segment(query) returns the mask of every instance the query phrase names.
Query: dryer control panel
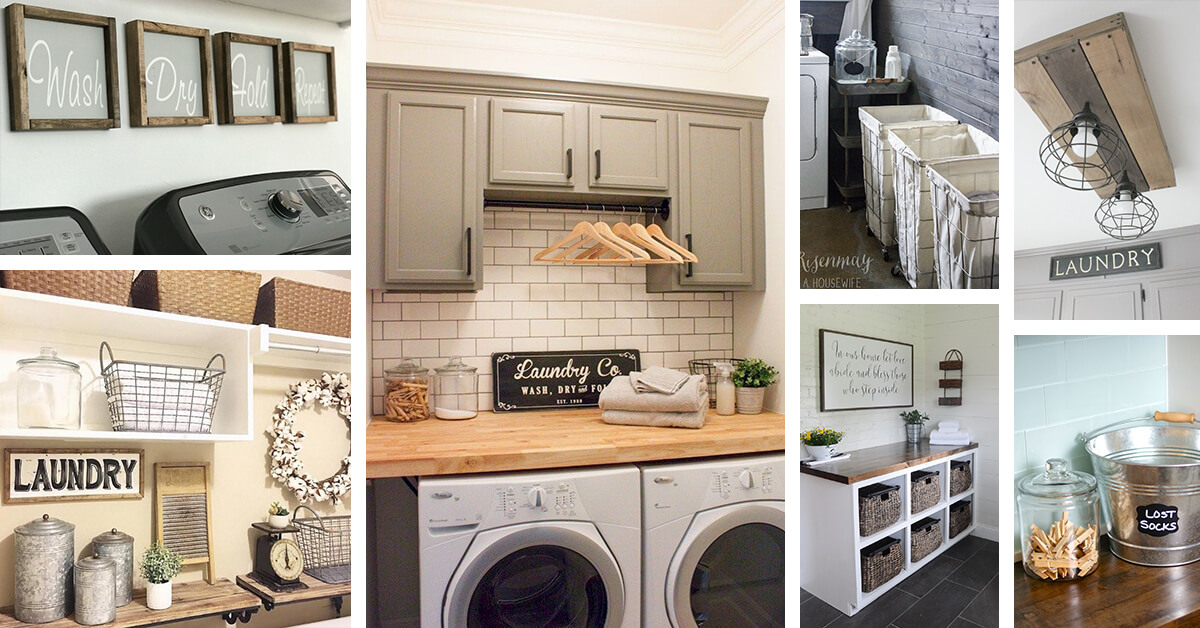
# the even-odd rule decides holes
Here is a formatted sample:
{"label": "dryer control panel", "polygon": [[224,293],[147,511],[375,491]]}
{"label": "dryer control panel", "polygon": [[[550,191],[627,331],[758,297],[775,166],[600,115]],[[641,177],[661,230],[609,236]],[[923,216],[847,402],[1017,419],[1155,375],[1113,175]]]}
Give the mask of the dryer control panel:
{"label": "dryer control panel", "polygon": [[40,208],[0,211],[0,255],[92,255],[109,253],[88,219],[80,211],[67,207]]}
{"label": "dryer control panel", "polygon": [[775,472],[773,465],[749,465],[739,468],[723,469],[712,472],[709,488],[711,494],[718,496],[723,500],[728,500],[735,496],[740,500],[744,500],[748,496],[769,496],[773,493]]}
{"label": "dryer control panel", "polygon": [[580,503],[578,497],[578,492],[572,483],[568,481],[555,482],[517,484],[496,488],[494,511],[511,520],[526,520],[542,518],[562,519],[567,518],[574,519],[580,515]]}

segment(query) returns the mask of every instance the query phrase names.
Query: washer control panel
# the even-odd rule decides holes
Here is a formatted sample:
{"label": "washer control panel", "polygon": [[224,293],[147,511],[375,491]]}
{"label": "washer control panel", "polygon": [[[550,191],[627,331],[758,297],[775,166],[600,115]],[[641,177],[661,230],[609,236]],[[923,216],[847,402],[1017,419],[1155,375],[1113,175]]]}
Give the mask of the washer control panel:
{"label": "washer control panel", "polygon": [[578,492],[570,481],[522,484],[495,488],[494,511],[509,520],[547,518],[574,518],[580,515]]}
{"label": "washer control panel", "polygon": [[709,490],[711,494],[719,496],[722,500],[726,500],[735,495],[742,497],[748,494],[770,495],[774,488],[774,471],[772,465],[749,465],[739,468],[730,468],[713,471],[710,479]]}
{"label": "washer control panel", "polygon": [[0,255],[85,255],[108,254],[107,250],[85,216],[76,210],[64,207],[0,211]]}

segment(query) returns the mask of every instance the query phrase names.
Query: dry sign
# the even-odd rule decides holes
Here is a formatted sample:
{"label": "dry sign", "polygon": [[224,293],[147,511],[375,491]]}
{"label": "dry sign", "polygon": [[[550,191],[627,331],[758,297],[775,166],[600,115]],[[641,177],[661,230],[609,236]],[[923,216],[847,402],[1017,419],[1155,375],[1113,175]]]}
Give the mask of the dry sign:
{"label": "dry sign", "polygon": [[913,348],[911,344],[822,329],[820,333],[820,411],[867,409],[874,408],[910,407],[913,403]]}
{"label": "dry sign", "polygon": [[76,449],[4,449],[4,477],[3,504],[122,499],[141,499],[143,495],[143,451],[118,449],[90,450]]}

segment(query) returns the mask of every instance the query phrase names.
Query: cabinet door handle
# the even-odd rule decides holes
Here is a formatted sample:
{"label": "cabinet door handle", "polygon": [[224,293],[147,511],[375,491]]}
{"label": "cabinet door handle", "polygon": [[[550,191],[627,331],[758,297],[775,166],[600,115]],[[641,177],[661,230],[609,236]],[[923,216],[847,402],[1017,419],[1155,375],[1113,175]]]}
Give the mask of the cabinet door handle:
{"label": "cabinet door handle", "polygon": [[601,151],[602,150],[598,149],[595,151],[596,165],[595,179],[598,180],[601,178]]}
{"label": "cabinet door handle", "polygon": [[567,166],[566,173],[566,177],[569,181],[573,176],[573,151],[570,147],[566,151]]}
{"label": "cabinet door handle", "polygon": [[[693,243],[692,234],[688,232],[685,236],[686,247],[689,252],[693,252]],[[688,261],[685,277],[689,278],[693,277],[693,263]]]}
{"label": "cabinet door handle", "polygon": [[466,276],[471,278],[473,269],[472,256],[473,251],[472,240],[472,228],[467,226],[465,234],[466,256]]}

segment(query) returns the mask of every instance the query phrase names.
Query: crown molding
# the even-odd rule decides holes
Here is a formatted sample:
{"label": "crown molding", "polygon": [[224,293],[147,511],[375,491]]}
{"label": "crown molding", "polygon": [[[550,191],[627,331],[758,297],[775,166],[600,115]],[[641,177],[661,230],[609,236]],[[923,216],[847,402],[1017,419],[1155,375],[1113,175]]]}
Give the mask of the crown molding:
{"label": "crown molding", "polygon": [[368,0],[373,45],[409,45],[526,53],[720,72],[728,72],[783,29],[784,0],[751,0],[718,30],[700,29],[608,18],[586,17],[560,12],[480,4],[459,0]]}

